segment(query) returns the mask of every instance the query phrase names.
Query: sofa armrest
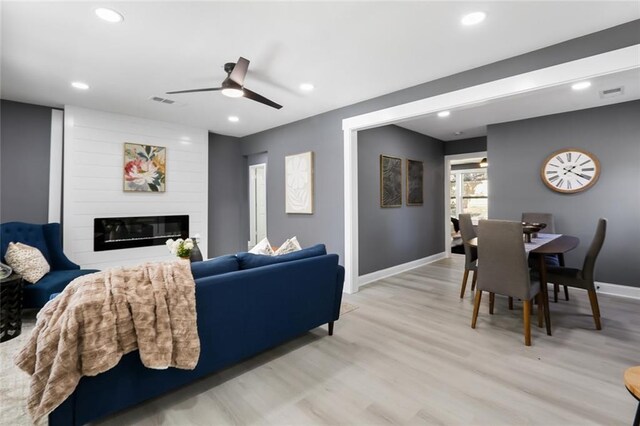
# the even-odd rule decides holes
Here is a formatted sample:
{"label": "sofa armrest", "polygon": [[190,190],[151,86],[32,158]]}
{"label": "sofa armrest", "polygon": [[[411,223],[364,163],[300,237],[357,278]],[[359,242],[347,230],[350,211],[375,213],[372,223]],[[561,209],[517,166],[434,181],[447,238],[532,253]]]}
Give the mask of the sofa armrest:
{"label": "sofa armrest", "polygon": [[80,269],[80,266],[74,263],[67,258],[63,251],[60,224],[58,223],[51,223],[43,226],[44,235],[52,264],[52,270],[75,270]]}
{"label": "sofa armrest", "polygon": [[345,268],[338,264],[337,271],[336,291],[335,298],[335,309],[334,316],[335,320],[339,319],[341,303],[344,283],[345,273]]}

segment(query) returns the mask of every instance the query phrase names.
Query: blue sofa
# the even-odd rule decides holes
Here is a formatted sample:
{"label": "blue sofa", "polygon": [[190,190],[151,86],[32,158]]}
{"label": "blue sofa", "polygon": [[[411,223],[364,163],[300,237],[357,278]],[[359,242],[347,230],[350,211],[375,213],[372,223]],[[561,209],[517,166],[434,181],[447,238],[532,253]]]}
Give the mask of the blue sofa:
{"label": "blue sofa", "polygon": [[[345,271],[338,263],[338,256],[334,254],[327,255],[322,244],[309,249],[271,259],[246,253],[225,256],[191,265],[196,284],[196,301],[198,330],[201,346],[201,353],[197,367],[191,371],[175,369],[157,370],[145,368],[141,362],[137,351],[125,355],[116,367],[104,373],[91,377],[83,377],[72,395],[49,415],[49,426],[82,425],[174,390],[282,343],[324,324],[329,324],[329,335],[333,330],[333,324],[339,317]],[[304,259],[306,253],[313,256]]]}
{"label": "blue sofa", "polygon": [[0,225],[0,246],[2,262],[7,264],[4,258],[9,242],[19,242],[39,249],[49,264],[51,269],[44,277],[35,284],[25,283],[23,295],[23,308],[40,308],[48,302],[51,295],[60,292],[74,279],[80,276],[98,271],[91,269],[82,269],[66,257],[62,249],[60,223],[52,223],[43,225],[20,222],[7,222]]}

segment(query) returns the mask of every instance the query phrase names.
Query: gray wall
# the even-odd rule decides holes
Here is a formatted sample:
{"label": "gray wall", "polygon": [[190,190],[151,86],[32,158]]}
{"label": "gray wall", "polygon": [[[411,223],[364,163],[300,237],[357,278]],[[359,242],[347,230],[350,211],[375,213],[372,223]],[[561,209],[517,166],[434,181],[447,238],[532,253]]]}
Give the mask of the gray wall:
{"label": "gray wall", "polygon": [[471,138],[458,140],[446,141],[444,143],[444,155],[450,155],[468,153],[479,152],[486,151],[487,147],[487,140],[486,135],[482,137]]}
{"label": "gray wall", "polygon": [[241,219],[242,212],[244,208],[244,197],[246,193],[243,186],[246,181],[242,181],[243,171],[246,167],[246,162],[241,154],[239,138],[209,133],[208,207],[209,211],[208,224],[208,256],[213,257],[246,249],[246,239],[243,240],[242,234],[248,223],[244,224]]}
{"label": "gray wall", "polygon": [[[606,241],[597,263],[596,277],[597,281],[640,287],[640,263],[637,256],[640,244],[640,100],[609,106],[489,126],[488,153],[490,159],[489,174],[489,214],[491,218],[519,220],[522,211],[553,212],[557,232],[580,237],[581,245],[567,255],[567,264],[580,267],[595,230],[597,219],[603,217],[609,219]],[[569,195],[559,194],[547,188],[539,177],[541,163],[551,152],[566,147],[577,147],[591,152],[599,158],[602,171],[598,182],[585,192]]]}
{"label": "gray wall", "polygon": [[52,108],[10,101],[2,100],[0,106],[0,222],[19,221],[34,223],[48,223],[50,152],[51,124]]}
{"label": "gray wall", "polygon": [[[359,132],[358,136],[359,148],[358,152],[359,208],[359,273],[362,275],[429,256],[444,251],[443,203],[444,187],[443,142],[439,140],[396,126],[387,126]],[[380,154],[403,158],[403,206],[396,208],[380,208]],[[407,158],[424,162],[424,204],[420,206],[406,206],[406,162]]]}
{"label": "gray wall", "polygon": [[[276,242],[294,234],[302,237],[303,244],[326,243],[328,250],[339,254],[342,262],[344,253],[343,135],[341,128],[343,119],[356,115],[445,93],[585,57],[640,43],[640,19],[622,25],[525,54],[473,69],[309,118],[242,138],[243,155],[269,151],[268,190],[268,224],[269,238]],[[315,151],[315,213],[311,215],[287,215],[284,211],[284,156],[310,150]]]}

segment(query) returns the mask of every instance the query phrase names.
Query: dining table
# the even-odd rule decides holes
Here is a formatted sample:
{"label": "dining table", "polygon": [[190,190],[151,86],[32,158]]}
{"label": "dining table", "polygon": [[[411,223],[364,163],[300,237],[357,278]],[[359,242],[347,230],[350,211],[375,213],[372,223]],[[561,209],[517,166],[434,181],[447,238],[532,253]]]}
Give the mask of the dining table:
{"label": "dining table", "polygon": [[[545,258],[547,256],[557,255],[560,266],[564,266],[564,254],[576,248],[579,244],[579,238],[564,234],[550,234],[540,233],[532,237],[531,244],[522,240],[525,247],[525,251],[529,256],[533,255],[538,263],[539,278],[541,291],[543,295],[544,313],[547,334],[552,336],[549,306],[548,286],[547,277],[547,266]],[[468,241],[468,244],[473,247],[478,247],[478,236]],[[480,268],[478,273],[481,273]]]}

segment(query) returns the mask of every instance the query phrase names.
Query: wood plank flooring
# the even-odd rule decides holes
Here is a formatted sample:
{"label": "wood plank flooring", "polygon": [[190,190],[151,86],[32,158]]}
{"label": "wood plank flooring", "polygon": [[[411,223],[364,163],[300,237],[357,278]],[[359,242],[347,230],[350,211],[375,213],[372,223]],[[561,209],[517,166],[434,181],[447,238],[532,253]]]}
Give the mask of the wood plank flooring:
{"label": "wood plank flooring", "polygon": [[483,301],[476,330],[471,330],[472,296],[469,290],[463,300],[458,299],[464,258],[456,256],[371,284],[345,300],[360,307],[346,314],[336,323],[334,337],[327,336],[326,326],[312,331],[295,340],[170,394],[102,421],[100,425],[364,425],[388,424],[409,425],[524,425],[627,425],[631,423],[637,403],[623,387],[623,372],[629,366],[640,364],[640,301],[600,295],[603,331],[595,331],[586,292],[572,289],[570,302],[550,303],[554,335],[548,337],[542,329],[532,326],[533,347],[524,347],[522,331],[522,304],[516,301],[514,311],[508,311],[506,298],[497,297],[494,316],[488,314],[488,297]]}

